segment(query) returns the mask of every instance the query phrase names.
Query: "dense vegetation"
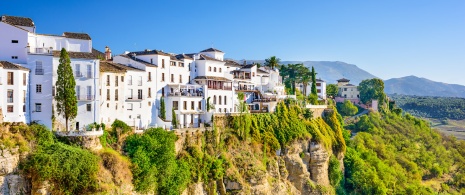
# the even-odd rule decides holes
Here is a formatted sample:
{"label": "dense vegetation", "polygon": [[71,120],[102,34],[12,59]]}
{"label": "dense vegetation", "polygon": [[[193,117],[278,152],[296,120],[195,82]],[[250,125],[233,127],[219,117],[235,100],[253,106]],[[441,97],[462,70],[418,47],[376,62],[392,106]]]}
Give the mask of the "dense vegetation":
{"label": "dense vegetation", "polygon": [[424,97],[418,96],[396,95],[389,95],[395,101],[397,105],[405,111],[415,116],[422,117],[441,119],[451,119],[460,120],[465,119],[465,98],[441,97]]}
{"label": "dense vegetation", "polygon": [[[426,121],[415,118],[408,114],[404,116],[393,113],[378,114],[373,113],[362,116],[353,128],[360,132],[350,141],[344,161],[345,169],[345,180],[344,187],[346,192],[352,192],[360,194],[431,194],[439,192],[458,193],[465,193],[462,189],[465,185],[464,175],[465,157],[465,143],[448,137],[443,137],[437,132],[431,129]],[[344,193],[344,189],[338,192]]]}

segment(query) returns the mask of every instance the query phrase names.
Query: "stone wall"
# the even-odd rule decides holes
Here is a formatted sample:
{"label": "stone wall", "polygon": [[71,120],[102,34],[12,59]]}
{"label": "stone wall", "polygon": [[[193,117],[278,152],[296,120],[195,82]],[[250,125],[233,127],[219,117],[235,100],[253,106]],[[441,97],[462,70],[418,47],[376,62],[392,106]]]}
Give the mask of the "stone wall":
{"label": "stone wall", "polygon": [[0,159],[0,194],[30,194],[31,186],[29,181],[23,176],[18,173],[18,167],[20,159],[24,157],[20,155],[17,147],[12,149],[6,149],[0,150],[1,154]]}

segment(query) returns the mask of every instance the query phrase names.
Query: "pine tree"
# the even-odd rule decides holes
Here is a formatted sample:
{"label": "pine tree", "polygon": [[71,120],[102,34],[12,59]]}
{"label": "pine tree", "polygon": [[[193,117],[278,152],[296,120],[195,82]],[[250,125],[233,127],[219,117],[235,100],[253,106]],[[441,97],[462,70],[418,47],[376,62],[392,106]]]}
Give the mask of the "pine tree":
{"label": "pine tree", "polygon": [[77,99],[75,90],[76,84],[74,77],[70,59],[66,49],[62,48],[60,56],[58,69],[57,74],[58,74],[58,78],[55,84],[56,88],[56,94],[55,96],[57,112],[65,118],[66,122],[66,129],[68,132],[69,128],[68,121],[74,119],[77,115]]}
{"label": "pine tree", "polygon": [[174,110],[174,107],[172,110],[172,124],[174,129],[178,128],[177,127],[177,121],[176,114]]}
{"label": "pine tree", "polygon": [[164,98],[162,97],[160,100],[160,117],[161,119],[166,120],[166,111]]}

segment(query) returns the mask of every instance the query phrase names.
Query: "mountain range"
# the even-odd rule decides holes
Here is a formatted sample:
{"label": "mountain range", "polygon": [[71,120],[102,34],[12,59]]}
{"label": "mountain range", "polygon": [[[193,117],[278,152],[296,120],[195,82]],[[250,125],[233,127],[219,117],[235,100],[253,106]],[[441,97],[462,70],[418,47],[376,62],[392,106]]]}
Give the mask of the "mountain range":
{"label": "mountain range", "polygon": [[[385,92],[388,94],[398,94],[422,96],[456,97],[460,97],[465,98],[465,86],[461,85],[438,82],[427,79],[414,76],[408,76],[406,77],[389,79],[384,81],[385,83]],[[361,81],[366,79],[377,78],[376,76],[352,64],[338,61],[281,61],[281,64],[294,64],[301,63],[309,68],[314,67],[317,73],[317,77],[325,81],[329,84],[333,84],[337,83],[337,80],[343,78],[349,79],[352,84],[358,85]],[[247,60],[247,63],[257,63],[264,64],[264,60]],[[244,60],[240,60],[239,63],[243,63]]]}

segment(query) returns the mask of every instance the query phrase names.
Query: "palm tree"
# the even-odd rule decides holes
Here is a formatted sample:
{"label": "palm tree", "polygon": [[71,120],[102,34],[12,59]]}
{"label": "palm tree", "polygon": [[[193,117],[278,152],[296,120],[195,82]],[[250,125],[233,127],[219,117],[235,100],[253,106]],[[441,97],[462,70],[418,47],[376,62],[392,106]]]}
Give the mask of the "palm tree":
{"label": "palm tree", "polygon": [[270,67],[268,68],[273,69],[279,67],[280,59],[275,56],[271,56],[270,58],[266,59],[265,58],[265,62],[264,65]]}

